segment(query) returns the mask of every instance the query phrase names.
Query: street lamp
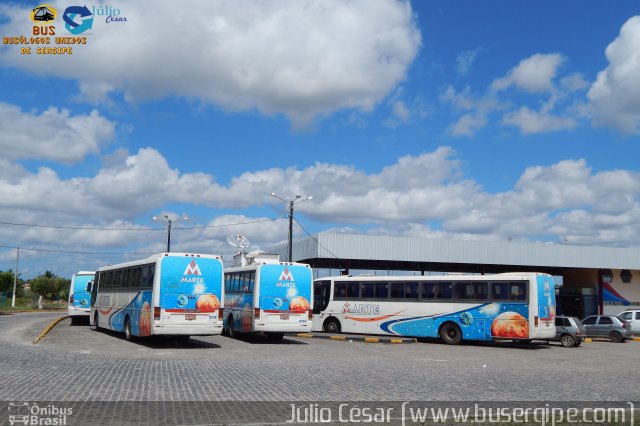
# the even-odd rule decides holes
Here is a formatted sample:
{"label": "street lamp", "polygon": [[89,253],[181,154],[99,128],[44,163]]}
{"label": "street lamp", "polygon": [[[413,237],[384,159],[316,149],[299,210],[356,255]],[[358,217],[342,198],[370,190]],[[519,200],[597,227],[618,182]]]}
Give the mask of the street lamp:
{"label": "street lamp", "polygon": [[169,216],[165,214],[162,219],[155,216],[154,215],[153,220],[164,221],[167,223],[167,229],[168,233],[167,240],[167,253],[171,252],[170,251],[171,232],[172,224],[179,221],[188,220],[187,216],[181,217],[183,218],[173,219],[169,218]]}
{"label": "street lamp", "polygon": [[288,261],[292,263],[292,229],[293,217],[294,205],[306,201],[314,199],[312,196],[307,196],[309,197],[303,199],[302,195],[298,194],[292,199],[288,198],[290,197],[283,198],[272,192],[270,195],[288,204],[289,210],[289,223],[288,246]]}

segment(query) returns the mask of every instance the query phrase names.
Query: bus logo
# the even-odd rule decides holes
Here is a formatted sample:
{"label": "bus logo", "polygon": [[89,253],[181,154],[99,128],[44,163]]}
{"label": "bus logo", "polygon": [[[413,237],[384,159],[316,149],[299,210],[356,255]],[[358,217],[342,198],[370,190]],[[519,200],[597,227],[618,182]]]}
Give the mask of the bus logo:
{"label": "bus logo", "polygon": [[295,281],[293,276],[291,272],[287,269],[289,268],[285,268],[282,272],[279,278],[279,281]]}
{"label": "bus logo", "polygon": [[185,270],[183,275],[202,275],[199,267],[193,259],[190,264],[188,264]]}
{"label": "bus logo", "polygon": [[38,6],[31,11],[30,16],[31,21],[35,23],[46,23],[55,20],[57,13],[55,8],[48,4],[44,4]]}

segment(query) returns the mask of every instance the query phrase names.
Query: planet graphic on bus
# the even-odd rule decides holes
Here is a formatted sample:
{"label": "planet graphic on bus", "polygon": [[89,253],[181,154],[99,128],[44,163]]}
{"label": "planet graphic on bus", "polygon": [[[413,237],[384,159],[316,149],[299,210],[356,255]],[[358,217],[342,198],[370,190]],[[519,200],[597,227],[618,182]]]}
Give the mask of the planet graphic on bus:
{"label": "planet graphic on bus", "polygon": [[499,314],[494,320],[491,327],[491,333],[493,337],[516,338],[520,338],[524,339],[528,338],[528,320],[518,313],[509,311]]}
{"label": "planet graphic on bus", "polygon": [[210,294],[202,295],[197,299],[196,304],[196,309],[201,312],[214,312],[219,309],[220,303],[216,295]]}
{"label": "planet graphic on bus", "polygon": [[151,336],[151,311],[149,302],[145,301],[142,305],[140,312],[139,325],[139,336]]}
{"label": "planet graphic on bus", "polygon": [[306,298],[302,297],[303,296],[299,296],[292,299],[291,300],[289,306],[291,311],[298,312],[305,312],[309,310],[309,303]]}

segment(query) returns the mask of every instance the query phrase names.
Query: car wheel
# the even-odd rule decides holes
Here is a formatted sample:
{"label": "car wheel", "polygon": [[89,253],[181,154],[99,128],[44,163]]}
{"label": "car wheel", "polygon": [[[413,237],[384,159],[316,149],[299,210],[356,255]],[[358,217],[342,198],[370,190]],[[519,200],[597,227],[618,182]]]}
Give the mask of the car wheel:
{"label": "car wheel", "polygon": [[610,338],[611,342],[616,343],[620,343],[624,342],[624,341],[621,334],[619,332],[615,332],[615,331],[611,333],[610,334]]}
{"label": "car wheel", "polygon": [[444,342],[444,343],[452,345],[456,345],[460,343],[462,339],[461,332],[458,326],[453,323],[445,323],[441,328],[439,333],[441,338]]}
{"label": "car wheel", "polygon": [[341,328],[340,324],[338,320],[334,318],[329,318],[324,324],[324,331],[328,333],[339,333],[341,332]]}
{"label": "car wheel", "polygon": [[574,337],[570,335],[566,334],[561,336],[560,340],[561,344],[565,347],[572,347],[576,345],[576,341]]}

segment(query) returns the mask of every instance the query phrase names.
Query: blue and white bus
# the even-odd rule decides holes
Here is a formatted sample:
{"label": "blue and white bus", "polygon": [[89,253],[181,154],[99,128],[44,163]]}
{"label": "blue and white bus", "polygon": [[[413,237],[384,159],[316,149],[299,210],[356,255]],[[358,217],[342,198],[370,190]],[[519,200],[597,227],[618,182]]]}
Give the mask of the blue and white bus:
{"label": "blue and white bus", "polygon": [[102,267],[97,270],[91,298],[91,324],[98,330],[102,328],[123,332],[128,341],[133,336],[172,335],[184,342],[188,341],[189,336],[222,334],[222,316],[221,309],[224,298],[223,279],[223,266],[220,256],[200,254],[174,253],[161,253],[142,260]]}
{"label": "blue and white bus", "polygon": [[251,265],[228,268],[224,270],[225,284],[224,328],[231,337],[237,337],[238,333],[249,333],[262,332],[272,339],[281,339],[285,332],[309,332],[311,328],[312,310],[312,271],[308,264],[281,262],[271,259],[257,257]]}
{"label": "blue and white bus", "polygon": [[314,283],[313,331],[338,332],[429,338],[439,338],[449,344],[459,344],[463,339],[486,341],[509,340],[528,342],[535,339],[549,339],[555,337],[555,291],[553,279],[550,275],[539,273],[507,273],[492,275],[392,276],[340,276],[316,279]]}
{"label": "blue and white bus", "polygon": [[68,315],[71,319],[72,324],[77,324],[81,318],[89,318],[90,312],[91,286],[93,282],[95,271],[80,271],[73,275],[71,280],[68,303]]}

